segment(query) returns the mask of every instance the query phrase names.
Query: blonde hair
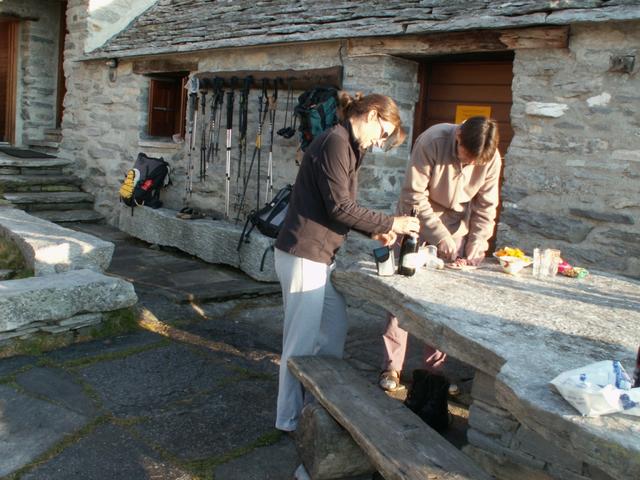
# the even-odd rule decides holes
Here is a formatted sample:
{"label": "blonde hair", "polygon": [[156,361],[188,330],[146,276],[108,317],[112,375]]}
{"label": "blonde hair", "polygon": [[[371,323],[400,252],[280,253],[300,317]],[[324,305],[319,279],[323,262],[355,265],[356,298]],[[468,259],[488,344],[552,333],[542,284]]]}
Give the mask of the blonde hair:
{"label": "blonde hair", "polygon": [[375,94],[364,95],[360,92],[355,93],[353,97],[343,90],[338,93],[338,113],[341,120],[346,120],[367,115],[369,111],[374,110],[382,120],[386,121],[394,125],[394,129],[388,141],[389,145],[393,147],[401,145],[406,137],[406,133],[402,126],[399,110],[397,105],[393,99],[385,95]]}

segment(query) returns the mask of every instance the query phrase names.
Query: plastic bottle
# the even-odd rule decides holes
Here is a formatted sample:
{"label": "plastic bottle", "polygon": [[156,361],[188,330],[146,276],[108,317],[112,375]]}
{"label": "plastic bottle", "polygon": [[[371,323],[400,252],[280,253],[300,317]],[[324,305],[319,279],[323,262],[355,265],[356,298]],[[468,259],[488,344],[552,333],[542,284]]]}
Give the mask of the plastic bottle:
{"label": "plastic bottle", "polygon": [[[405,276],[413,276],[416,271],[417,256],[418,248],[418,238],[411,235],[405,235],[402,242],[400,252],[398,273]],[[416,211],[414,207],[411,212],[411,216],[416,216]]]}

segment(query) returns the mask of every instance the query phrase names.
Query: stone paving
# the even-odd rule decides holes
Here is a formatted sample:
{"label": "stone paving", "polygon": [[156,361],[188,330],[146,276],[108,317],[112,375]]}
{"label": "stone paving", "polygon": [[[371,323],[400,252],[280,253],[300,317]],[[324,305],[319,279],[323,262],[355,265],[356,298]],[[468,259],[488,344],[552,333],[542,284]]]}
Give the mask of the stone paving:
{"label": "stone paving", "polygon": [[[109,272],[133,282],[141,304],[155,319],[149,328],[113,338],[73,346],[41,355],[0,360],[0,479],[143,479],[288,480],[299,462],[292,439],[274,430],[275,407],[282,315],[278,284],[257,283],[233,268],[210,265],[178,252],[157,249],[101,224],[74,226],[117,244]],[[350,313],[350,332],[347,344],[347,358],[375,382],[385,314],[371,307],[353,308]],[[449,439],[457,445],[464,443],[464,408]],[[468,369],[457,369],[458,376],[469,376]],[[417,357],[412,357],[409,365],[417,365]]]}

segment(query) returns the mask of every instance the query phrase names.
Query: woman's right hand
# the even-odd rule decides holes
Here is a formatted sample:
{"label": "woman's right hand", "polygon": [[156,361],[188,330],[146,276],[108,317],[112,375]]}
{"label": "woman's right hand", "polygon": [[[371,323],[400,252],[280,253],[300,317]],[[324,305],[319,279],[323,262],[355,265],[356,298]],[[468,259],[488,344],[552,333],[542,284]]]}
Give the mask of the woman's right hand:
{"label": "woman's right hand", "polygon": [[411,235],[418,236],[420,229],[420,222],[418,218],[411,216],[400,216],[394,217],[392,229],[395,233],[405,235]]}

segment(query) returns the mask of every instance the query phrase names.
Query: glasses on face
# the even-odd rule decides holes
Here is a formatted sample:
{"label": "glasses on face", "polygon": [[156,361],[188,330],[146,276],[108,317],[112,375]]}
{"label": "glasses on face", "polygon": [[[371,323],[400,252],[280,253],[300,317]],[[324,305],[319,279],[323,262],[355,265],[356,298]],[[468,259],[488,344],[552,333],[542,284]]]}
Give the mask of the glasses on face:
{"label": "glasses on face", "polygon": [[377,117],[381,132],[381,133],[379,137],[380,140],[386,140],[389,138],[390,134],[390,133],[385,130],[383,124],[382,125],[380,116]]}

